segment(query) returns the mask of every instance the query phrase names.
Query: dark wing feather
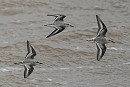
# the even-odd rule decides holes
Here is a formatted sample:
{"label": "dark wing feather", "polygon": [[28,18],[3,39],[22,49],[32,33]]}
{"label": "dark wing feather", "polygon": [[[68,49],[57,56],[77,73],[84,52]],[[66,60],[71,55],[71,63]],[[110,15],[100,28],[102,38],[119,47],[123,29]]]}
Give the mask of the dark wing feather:
{"label": "dark wing feather", "polygon": [[101,19],[100,19],[98,15],[96,15],[97,23],[99,28],[97,34],[99,36],[104,36],[105,37],[107,30],[106,26],[105,25]]}
{"label": "dark wing feather", "polygon": [[63,19],[67,16],[63,15],[57,15],[54,21],[54,22],[61,21],[65,21]]}
{"label": "dark wing feather", "polygon": [[49,15],[49,14],[46,16],[54,16],[55,18],[54,22],[59,21],[63,21],[63,19],[67,16],[59,14]]}
{"label": "dark wing feather", "polygon": [[28,52],[25,58],[29,58],[34,59],[34,56],[36,56],[36,52],[32,46],[30,44],[28,40],[27,42],[27,48]]}
{"label": "dark wing feather", "polygon": [[30,66],[24,65],[25,70],[24,71],[24,78],[27,78],[33,71],[34,70],[33,66],[29,65]]}
{"label": "dark wing feather", "polygon": [[55,29],[51,34],[46,37],[47,38],[52,37],[50,36],[54,36],[53,35],[58,29],[55,28]]}
{"label": "dark wing feather", "polygon": [[106,51],[106,47],[105,44],[102,44],[96,43],[97,49],[97,60],[99,61],[104,55]]}
{"label": "dark wing feather", "polygon": [[61,26],[59,27],[60,29],[56,31],[53,35],[55,35],[61,32],[66,28]]}
{"label": "dark wing feather", "polygon": [[55,28],[55,29],[51,34],[47,36],[47,38],[51,36],[53,36],[61,32],[66,28],[62,27],[58,27],[60,28]]}

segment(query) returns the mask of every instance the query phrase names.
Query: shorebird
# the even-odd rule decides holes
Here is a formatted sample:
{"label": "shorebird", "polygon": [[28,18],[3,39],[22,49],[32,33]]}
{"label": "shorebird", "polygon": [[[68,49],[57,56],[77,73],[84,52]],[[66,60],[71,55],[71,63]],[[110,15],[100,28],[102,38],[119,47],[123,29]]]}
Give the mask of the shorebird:
{"label": "shorebird", "polygon": [[51,33],[51,34],[46,37],[47,38],[55,35],[61,32],[67,27],[75,27],[73,25],[66,23],[65,24],[63,19],[67,16],[63,15],[57,14],[55,15],[46,15],[49,16],[54,16],[55,18],[54,22],[52,24],[44,25],[45,26],[51,27],[56,29]]}
{"label": "shorebird", "polygon": [[13,64],[20,65],[24,66],[25,70],[24,71],[24,78],[26,78],[32,73],[34,69],[33,66],[37,65],[38,64],[43,64],[37,61],[32,60],[34,59],[34,56],[36,56],[36,52],[32,46],[30,44],[28,40],[27,41],[27,48],[28,52],[26,56],[25,57],[24,61],[16,63]]}
{"label": "shorebird", "polygon": [[100,60],[104,55],[106,51],[107,47],[104,45],[110,42],[115,43],[115,42],[110,39],[106,38],[107,28],[103,22],[99,17],[97,14],[96,16],[98,26],[99,30],[98,28],[97,36],[91,39],[87,40],[88,41],[95,42],[97,47],[97,60],[100,61]]}

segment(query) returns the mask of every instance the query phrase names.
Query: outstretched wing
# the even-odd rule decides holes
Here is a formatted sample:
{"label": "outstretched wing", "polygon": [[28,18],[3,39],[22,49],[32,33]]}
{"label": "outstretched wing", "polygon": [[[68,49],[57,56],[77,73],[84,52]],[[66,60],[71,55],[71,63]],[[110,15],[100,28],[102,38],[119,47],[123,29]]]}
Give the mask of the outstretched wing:
{"label": "outstretched wing", "polygon": [[51,34],[46,37],[47,38],[55,35],[61,32],[66,28],[62,27],[57,27],[59,28],[55,27],[55,29]]}
{"label": "outstretched wing", "polygon": [[53,34],[57,31],[56,27],[55,29],[51,34],[46,37],[46,38],[50,38],[49,37],[53,36]]}
{"label": "outstretched wing", "polygon": [[97,60],[100,61],[100,60],[104,55],[106,51],[106,47],[105,44],[100,44],[96,42],[97,50]]}
{"label": "outstretched wing", "polygon": [[99,29],[98,28],[97,36],[104,36],[105,37],[107,30],[106,26],[105,25],[101,19],[100,19],[98,15],[96,15],[97,22]]}
{"label": "outstretched wing", "polygon": [[63,19],[67,16],[59,14],[54,14],[56,15],[46,15],[49,16],[54,16],[55,18],[54,22],[59,21],[63,21]]}
{"label": "outstretched wing", "polygon": [[56,17],[54,22],[57,21],[63,21],[63,19],[67,16],[61,15],[57,17]]}
{"label": "outstretched wing", "polygon": [[25,58],[25,59],[30,58],[30,59],[34,59],[34,56],[36,56],[36,52],[32,46],[30,44],[28,40],[27,42],[27,48],[28,52]]}
{"label": "outstretched wing", "polygon": [[34,69],[33,66],[30,65],[26,66],[28,65],[24,65],[25,70],[24,71],[24,78],[26,78],[32,73]]}

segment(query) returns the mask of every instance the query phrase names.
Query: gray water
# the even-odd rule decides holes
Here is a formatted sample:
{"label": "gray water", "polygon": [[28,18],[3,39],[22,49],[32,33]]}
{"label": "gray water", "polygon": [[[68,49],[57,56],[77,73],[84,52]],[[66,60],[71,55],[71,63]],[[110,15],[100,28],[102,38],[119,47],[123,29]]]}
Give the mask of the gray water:
{"label": "gray water", "polygon": [[[1,29],[0,36],[0,87],[130,87],[130,53],[130,0],[0,0],[0,31]],[[87,42],[86,40],[95,36],[98,29],[96,18],[96,13],[101,18],[108,28],[107,37],[110,38],[116,42],[115,44],[111,43],[106,45],[108,48],[103,58],[99,61],[96,60],[96,55],[97,51],[94,43]],[[35,59],[43,63],[43,65],[36,66],[32,74],[28,78],[24,79],[23,76],[24,68],[21,66],[14,65],[14,63],[24,60],[24,58],[27,52],[26,45],[26,40],[29,40],[31,44],[35,49],[37,53]],[[46,24],[52,23],[55,17],[48,17],[47,14],[62,14],[66,15],[65,22],[70,23],[76,27],[72,28],[66,28],[63,32],[56,35],[50,38],[45,38],[55,29],[43,26]]]}

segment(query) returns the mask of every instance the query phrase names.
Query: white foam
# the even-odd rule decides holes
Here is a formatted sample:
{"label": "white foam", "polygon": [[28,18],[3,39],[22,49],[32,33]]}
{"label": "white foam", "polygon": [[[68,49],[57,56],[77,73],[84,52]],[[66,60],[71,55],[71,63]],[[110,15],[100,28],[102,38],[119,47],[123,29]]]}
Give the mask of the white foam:
{"label": "white foam", "polygon": [[2,68],[0,70],[4,72],[6,72],[11,71],[3,68]]}
{"label": "white foam", "polygon": [[113,65],[106,65],[110,67],[111,66]]}
{"label": "white foam", "polygon": [[84,67],[80,66],[75,68],[80,68],[80,69]]}
{"label": "white foam", "polygon": [[129,48],[124,48],[120,47],[116,48],[115,47],[111,47],[106,49],[118,50],[130,50]]}
{"label": "white foam", "polygon": [[[63,68],[49,68],[48,70],[54,71],[57,70],[69,70],[71,68],[65,68],[67,67]],[[43,70],[44,70],[44,69],[43,68]],[[46,69],[45,68],[45,70],[46,70]]]}
{"label": "white foam", "polygon": [[64,85],[69,84],[66,82],[54,82],[56,83]]}
{"label": "white foam", "polygon": [[129,51],[130,49],[130,48],[118,48],[118,50],[125,50]]}
{"label": "white foam", "polygon": [[100,66],[79,66],[75,67],[63,67],[59,68],[61,67],[53,68],[45,68],[47,69],[43,68],[40,70],[44,71],[56,71],[69,70],[79,69],[86,68],[92,69],[97,68],[103,68]]}
{"label": "white foam", "polygon": [[78,50],[80,48],[78,46],[74,49]]}
{"label": "white foam", "polygon": [[48,70],[60,70],[56,68],[55,68],[51,68]]}
{"label": "white foam", "polygon": [[1,44],[8,44],[8,42],[4,42]]}
{"label": "white foam", "polygon": [[51,81],[53,80],[49,78],[46,80]]}
{"label": "white foam", "polygon": [[46,71],[46,69],[44,68],[41,69],[44,71]]}
{"label": "white foam", "polygon": [[106,49],[118,50],[118,49],[114,47],[111,47],[109,48]]}
{"label": "white foam", "polygon": [[96,8],[99,8],[99,6],[97,5],[93,6]]}
{"label": "white foam", "polygon": [[130,64],[130,62],[126,62],[128,63],[122,63],[125,64]]}
{"label": "white foam", "polygon": [[11,67],[7,67],[5,68],[12,71],[13,70],[23,70],[20,68],[15,68]]}
{"label": "white foam", "polygon": [[10,67],[6,67],[4,68],[0,68],[1,71],[5,72],[17,70],[21,70],[21,68],[16,68]]}
{"label": "white foam", "polygon": [[69,68],[60,68],[60,70],[67,70],[71,68]]}
{"label": "white foam", "polygon": [[37,80],[33,79],[30,81],[34,82]]}

